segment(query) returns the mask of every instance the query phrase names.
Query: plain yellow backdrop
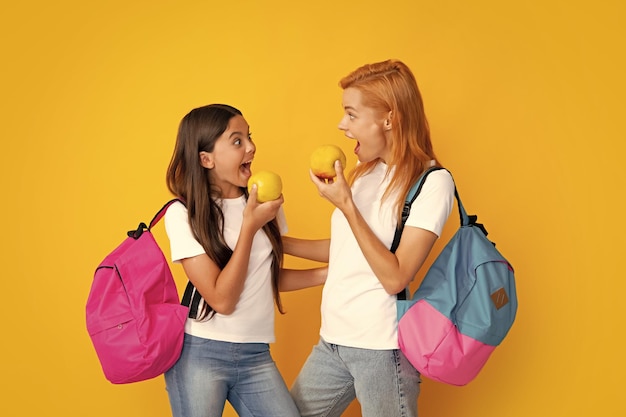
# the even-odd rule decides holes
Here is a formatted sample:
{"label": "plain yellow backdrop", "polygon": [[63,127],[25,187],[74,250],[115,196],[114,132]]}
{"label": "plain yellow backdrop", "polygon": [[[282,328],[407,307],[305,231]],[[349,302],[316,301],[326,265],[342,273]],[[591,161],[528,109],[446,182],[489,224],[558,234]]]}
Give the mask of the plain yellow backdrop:
{"label": "plain yellow backdrop", "polygon": [[[475,380],[463,388],[424,380],[419,400],[421,417],[624,416],[626,410],[622,397],[625,364],[621,334],[625,326],[624,164],[626,131],[624,127],[626,12],[623,0],[535,0],[508,3],[500,0],[332,1],[299,2],[288,1],[40,1],[4,2],[0,16],[1,91],[2,265],[0,416],[169,416],[170,412],[162,378],[130,385],[113,385],[105,380],[85,328],[84,307],[96,264],[140,221],[146,221],[170,197],[163,181],[179,121],[192,107],[223,101],[241,108],[259,146],[253,169],[270,169],[282,175],[290,234],[305,237],[328,237],[331,206],[318,196],[307,175],[310,150],[323,143],[337,143],[348,154],[348,167],[354,166],[353,144],[335,128],[342,114],[339,79],[361,64],[399,57],[413,69],[423,94],[437,154],[454,175],[468,212],[477,213],[495,242],[516,268],[519,303],[518,317],[510,333]],[[287,314],[277,318],[273,356],[289,385],[318,337],[320,288],[283,295]],[[436,252],[456,228],[456,215],[451,217]],[[155,232],[167,253],[167,241],[161,225]],[[173,267],[181,290],[185,280],[179,266]],[[308,264],[287,258],[287,265],[304,268]],[[344,415],[359,416],[358,404]]]}

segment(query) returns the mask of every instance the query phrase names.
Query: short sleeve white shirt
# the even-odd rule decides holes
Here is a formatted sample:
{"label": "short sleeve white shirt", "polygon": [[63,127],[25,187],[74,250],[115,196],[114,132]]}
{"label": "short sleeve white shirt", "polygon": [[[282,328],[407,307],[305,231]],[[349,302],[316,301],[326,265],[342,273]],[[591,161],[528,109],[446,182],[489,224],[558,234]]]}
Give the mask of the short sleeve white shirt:
{"label": "short sleeve white shirt", "polygon": [[[225,315],[217,313],[209,320],[200,321],[187,318],[185,333],[204,338],[237,343],[271,343],[275,341],[274,328],[274,304],[271,280],[271,243],[263,230],[259,230],[254,237],[244,288],[233,313],[229,315]],[[194,237],[188,221],[188,212],[184,205],[178,202],[169,207],[164,217],[166,230],[170,243],[172,262],[179,262],[183,259],[205,254],[205,250]],[[224,216],[224,238],[229,248],[234,249],[238,239],[243,219],[243,213],[247,200],[243,197],[220,200]],[[281,208],[277,217],[282,234],[286,233],[287,229],[284,213]]]}
{"label": "short sleeve white shirt", "polygon": [[[335,209],[331,219],[331,237],[328,276],[323,290],[321,310],[322,320],[320,334],[327,342],[346,346],[369,349],[398,349],[396,296],[387,293],[367,262],[341,210]],[[392,173],[386,175],[387,166],[380,162],[373,170],[357,179],[352,187],[354,202],[370,228],[386,247],[391,247],[397,223],[395,202],[397,194],[391,195],[381,202],[382,196],[389,183]],[[454,183],[450,174],[445,170],[438,170],[430,174],[413,204],[405,227],[418,227],[432,232],[439,236],[450,213],[454,199]]]}

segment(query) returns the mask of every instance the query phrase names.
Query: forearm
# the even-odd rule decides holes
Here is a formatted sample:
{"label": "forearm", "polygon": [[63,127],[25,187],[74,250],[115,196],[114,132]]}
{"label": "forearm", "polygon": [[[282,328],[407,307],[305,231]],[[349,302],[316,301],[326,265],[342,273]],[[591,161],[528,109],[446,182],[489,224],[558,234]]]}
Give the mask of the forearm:
{"label": "forearm", "polygon": [[280,274],[279,285],[279,290],[282,292],[292,291],[315,286],[322,285],[326,280],[328,268],[325,266],[323,267],[302,270],[286,269],[282,269]]}
{"label": "forearm", "polygon": [[248,203],[245,208],[237,242],[229,259],[225,266],[221,267],[206,254],[183,260],[183,266],[188,277],[209,305],[217,312],[227,315],[233,313],[243,291],[247,275],[254,237],[264,224],[274,218],[282,202],[282,198],[261,204],[256,199],[256,188],[252,189]]}
{"label": "forearm", "polygon": [[215,278],[212,288],[208,288],[208,294],[204,294],[201,289],[198,289],[203,297],[215,311],[227,315],[233,312],[238,302],[244,287],[248,268],[253,238],[253,234],[247,233],[242,230],[236,245],[228,262]]}
{"label": "forearm", "polygon": [[229,299],[236,304],[243,290],[247,274],[252,244],[252,238],[247,238],[241,235],[228,262],[223,269],[218,277],[216,284],[217,293],[222,297]]}
{"label": "forearm", "polygon": [[350,204],[342,210],[345,216],[361,250],[371,269],[386,291],[390,294],[394,294],[399,292],[404,289],[412,277],[401,273],[399,261],[395,254],[390,251],[380,240],[374,233],[354,204]]}
{"label": "forearm", "polygon": [[283,240],[284,251],[286,254],[298,257],[315,261],[327,263],[329,258],[330,239],[323,239],[311,240],[296,238],[287,236],[283,236],[282,240]]}

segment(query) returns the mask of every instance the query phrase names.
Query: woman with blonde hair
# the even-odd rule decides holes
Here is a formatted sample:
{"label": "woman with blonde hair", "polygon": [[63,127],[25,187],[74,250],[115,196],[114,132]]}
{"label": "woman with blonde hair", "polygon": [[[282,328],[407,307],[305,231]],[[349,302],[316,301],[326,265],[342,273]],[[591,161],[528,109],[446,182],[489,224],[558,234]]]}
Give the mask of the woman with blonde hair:
{"label": "woman with blonde hair", "polygon": [[331,238],[326,240],[307,240],[284,237],[285,252],[300,257],[329,263],[321,304],[322,323],[319,342],[313,349],[291,389],[291,393],[302,416],[340,416],[354,398],[359,401],[363,417],[417,416],[420,375],[398,348],[396,308],[396,295],[407,287],[422,266],[450,214],[454,198],[454,183],[446,169],[433,172],[426,181],[419,196],[413,204],[397,250],[393,254],[390,249],[408,191],[426,169],[440,165],[434,153],[420,92],[413,74],[405,64],[395,59],[361,66],[341,80],[344,114],[338,126],[349,139],[357,141],[354,150],[359,162],[346,181],[339,161],[335,162],[336,178],[327,182],[310,174],[321,196],[336,206],[331,219]]}

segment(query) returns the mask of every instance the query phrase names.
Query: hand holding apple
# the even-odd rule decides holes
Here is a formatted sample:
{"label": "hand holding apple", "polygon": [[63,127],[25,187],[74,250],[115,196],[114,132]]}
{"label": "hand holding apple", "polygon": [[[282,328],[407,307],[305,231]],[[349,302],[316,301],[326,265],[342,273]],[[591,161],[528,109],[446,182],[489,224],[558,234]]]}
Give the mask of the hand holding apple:
{"label": "hand holding apple", "polygon": [[343,151],[338,146],[330,144],[323,145],[315,149],[311,155],[310,160],[310,168],[315,176],[321,179],[327,180],[332,179],[336,176],[335,167],[335,161],[339,160],[342,168],[345,168],[346,162],[346,157]]}
{"label": "hand holding apple", "polygon": [[248,180],[248,190],[250,191],[253,184],[257,184],[257,201],[261,203],[278,199],[282,193],[282,181],[279,175],[270,171],[260,171],[253,174]]}
{"label": "hand holding apple", "polygon": [[310,177],[317,189],[320,195],[334,205],[340,210],[345,213],[350,210],[350,207],[354,205],[351,189],[344,176],[339,160],[335,161],[336,175],[334,179],[327,180],[317,177],[310,169]]}

